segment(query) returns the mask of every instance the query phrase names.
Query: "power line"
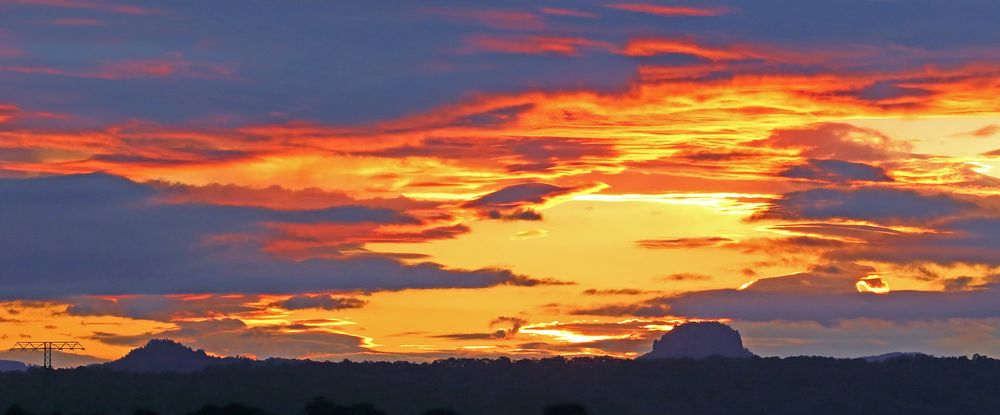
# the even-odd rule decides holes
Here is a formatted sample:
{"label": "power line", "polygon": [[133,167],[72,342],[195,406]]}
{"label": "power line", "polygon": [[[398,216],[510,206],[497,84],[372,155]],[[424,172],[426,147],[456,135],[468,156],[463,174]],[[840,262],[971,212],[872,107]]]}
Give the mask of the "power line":
{"label": "power line", "polygon": [[10,348],[10,351],[43,351],[43,368],[49,369],[53,369],[52,358],[52,354],[53,350],[63,351],[64,350],[86,350],[79,342],[58,341],[60,342],[45,341],[40,342],[17,342],[14,346]]}

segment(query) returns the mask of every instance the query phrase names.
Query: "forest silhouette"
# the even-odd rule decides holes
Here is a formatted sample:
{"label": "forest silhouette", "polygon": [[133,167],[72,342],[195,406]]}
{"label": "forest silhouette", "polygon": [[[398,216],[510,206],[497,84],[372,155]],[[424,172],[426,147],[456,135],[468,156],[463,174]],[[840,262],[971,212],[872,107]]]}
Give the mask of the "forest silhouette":
{"label": "forest silhouette", "polygon": [[240,358],[186,373],[125,372],[102,366],[55,370],[34,369],[0,374],[0,408],[7,408],[6,415],[92,414],[293,415],[421,415],[509,415],[756,414],[938,414],[942,413],[995,414],[1000,404],[1000,361],[981,356],[948,358],[905,356],[881,362],[823,357],[668,359],[627,360],[604,357],[552,358],[534,360],[486,359],[449,359],[428,363],[398,362],[318,362],[287,360],[252,361]]}

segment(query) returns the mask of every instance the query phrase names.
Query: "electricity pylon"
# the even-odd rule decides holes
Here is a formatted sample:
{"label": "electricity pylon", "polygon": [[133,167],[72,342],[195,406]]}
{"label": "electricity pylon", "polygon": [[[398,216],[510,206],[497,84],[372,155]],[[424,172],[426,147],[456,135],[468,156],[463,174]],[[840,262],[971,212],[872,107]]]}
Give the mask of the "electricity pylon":
{"label": "electricity pylon", "polygon": [[52,350],[85,350],[83,346],[78,342],[56,342],[44,341],[42,342],[17,342],[14,346],[10,348],[10,351],[37,351],[41,350],[43,353],[43,368],[49,369],[53,369],[52,360]]}

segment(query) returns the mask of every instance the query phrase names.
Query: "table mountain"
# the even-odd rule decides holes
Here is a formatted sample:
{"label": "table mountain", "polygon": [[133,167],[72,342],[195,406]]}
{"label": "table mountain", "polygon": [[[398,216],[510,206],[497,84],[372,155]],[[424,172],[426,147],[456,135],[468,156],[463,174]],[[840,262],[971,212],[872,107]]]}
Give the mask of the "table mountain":
{"label": "table mountain", "polygon": [[743,346],[742,340],[738,331],[725,324],[717,322],[691,322],[679,325],[653,343],[652,351],[640,357],[640,359],[671,358],[692,358],[699,359],[714,356],[737,358],[745,358],[756,356]]}

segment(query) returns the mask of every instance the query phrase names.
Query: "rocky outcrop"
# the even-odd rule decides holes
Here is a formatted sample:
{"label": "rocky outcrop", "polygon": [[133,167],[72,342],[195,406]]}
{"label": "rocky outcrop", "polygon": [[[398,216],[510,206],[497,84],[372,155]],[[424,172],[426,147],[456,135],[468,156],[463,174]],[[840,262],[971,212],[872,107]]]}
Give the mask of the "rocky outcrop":
{"label": "rocky outcrop", "polygon": [[692,358],[699,359],[715,356],[731,358],[747,358],[756,356],[743,346],[742,340],[738,331],[725,324],[717,322],[692,322],[679,325],[669,332],[663,335],[660,340],[654,341],[652,351],[639,359],[671,358]]}

